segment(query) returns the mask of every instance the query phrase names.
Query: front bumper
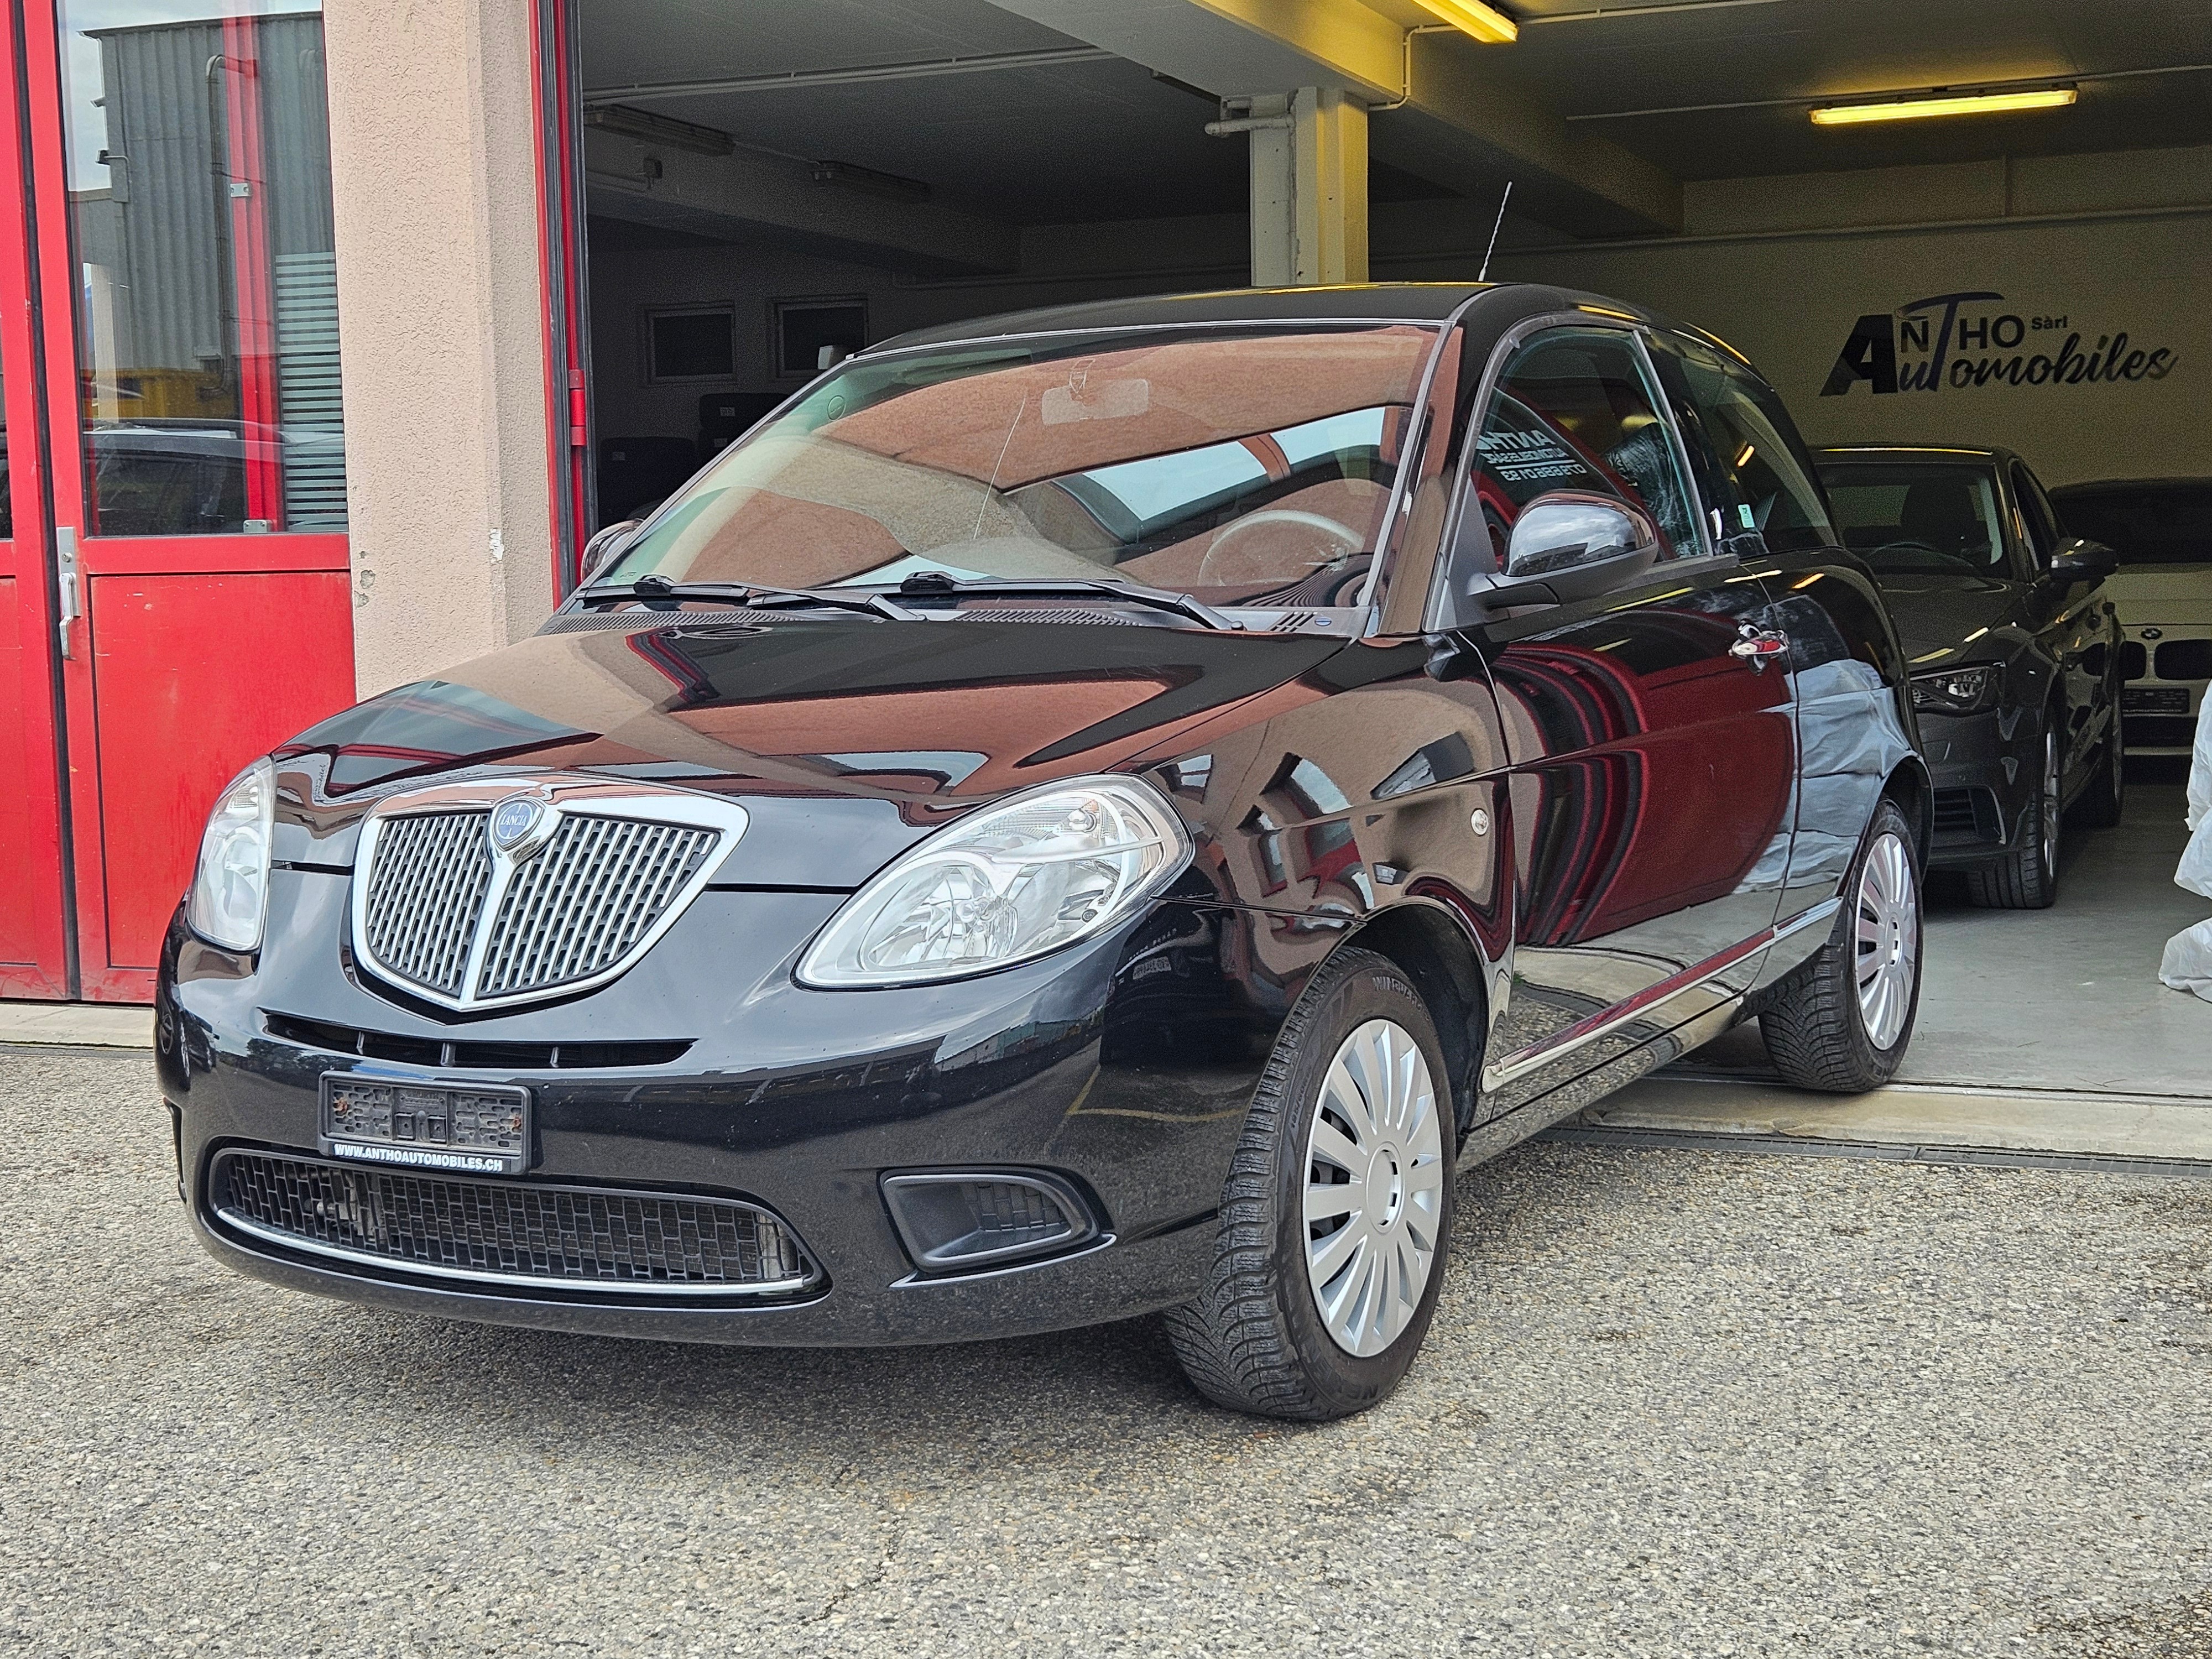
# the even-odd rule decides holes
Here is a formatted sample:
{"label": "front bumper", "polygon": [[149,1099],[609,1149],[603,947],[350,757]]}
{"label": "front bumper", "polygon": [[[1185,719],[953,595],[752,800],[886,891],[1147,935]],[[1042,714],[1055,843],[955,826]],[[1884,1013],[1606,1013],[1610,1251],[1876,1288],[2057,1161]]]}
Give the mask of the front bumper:
{"label": "front bumper", "polygon": [[1934,794],[1934,833],[1929,861],[1931,868],[1966,868],[1983,865],[2016,849],[2033,828],[2032,811],[2042,762],[2034,721],[2026,708],[1997,708],[1965,716],[1920,712],[1918,720]]}
{"label": "front bumper", "polygon": [[2132,755],[2185,757],[2192,753],[2196,726],[2208,688],[2212,688],[2212,627],[2130,623],[2123,652],[2122,725],[2128,753]]}
{"label": "front bumper", "polygon": [[[164,954],[155,1035],[164,1091],[175,1110],[179,1186],[201,1242],[233,1268],[276,1284],[394,1309],[531,1327],[687,1340],[799,1346],[938,1342],[1065,1328],[1146,1313],[1188,1298],[1202,1279],[1222,1183],[1281,1006],[1221,971],[1241,914],[1165,902],[1115,935],[1036,964],[949,986],[825,994],[795,986],[781,959],[732,975],[729,940],[805,939],[839,900],[822,894],[709,892],[624,980],[578,1001],[458,1025],[383,996],[339,960],[328,912],[343,899],[343,878],[289,872],[272,903],[272,938],[295,941],[258,963],[210,951],[174,925]],[[211,1164],[225,1150],[259,1150],[316,1161],[323,1073],[368,1071],[389,1078],[519,1085],[531,1091],[533,1142],[520,1183],[742,1200],[763,1207],[794,1231],[820,1275],[797,1292],[671,1295],[631,1284],[480,1283],[272,1242],[226,1222],[212,1203]],[[1048,1171],[1085,1198],[1101,1232],[1061,1255],[965,1273],[920,1273],[895,1228],[879,1183],[885,1172],[1012,1170]],[[270,1014],[396,1040],[468,1039],[481,1043],[690,1036],[680,1060],[599,1070],[410,1064],[271,1034]]]}

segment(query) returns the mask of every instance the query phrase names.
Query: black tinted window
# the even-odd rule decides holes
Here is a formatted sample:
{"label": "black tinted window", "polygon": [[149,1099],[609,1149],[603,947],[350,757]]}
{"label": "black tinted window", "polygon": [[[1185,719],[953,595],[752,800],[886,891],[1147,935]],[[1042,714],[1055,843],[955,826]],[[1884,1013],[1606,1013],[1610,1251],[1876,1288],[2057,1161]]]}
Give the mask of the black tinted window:
{"label": "black tinted window", "polygon": [[1689,495],[1664,418],[1630,338],[1617,332],[1592,330],[1549,332],[1522,346],[1507,365],[1477,440],[1480,464],[1474,483],[1498,549],[1523,507],[1553,491],[1570,490],[1607,495],[1643,510],[1659,532],[1664,557],[1698,551]]}
{"label": "black tinted window", "polygon": [[2008,574],[2001,501],[1995,470],[1985,465],[1830,464],[1821,470],[1844,544],[1861,555],[1877,573]]}
{"label": "black tinted window", "polygon": [[2053,500],[2065,532],[2112,547],[2124,565],[2212,562],[2212,483],[2177,483],[2126,486],[2087,486],[2057,490]]}
{"label": "black tinted window", "polygon": [[[1741,366],[1700,343],[1664,335],[1657,339],[1662,369],[1685,416],[1684,429],[1699,466],[1708,509],[1716,515],[1715,537],[1734,552],[1754,551],[1760,545],[1775,551],[1808,550],[1833,544],[1834,538],[1808,457],[1789,413],[1771,390]],[[1755,534],[1759,541],[1749,547],[1735,544]]]}

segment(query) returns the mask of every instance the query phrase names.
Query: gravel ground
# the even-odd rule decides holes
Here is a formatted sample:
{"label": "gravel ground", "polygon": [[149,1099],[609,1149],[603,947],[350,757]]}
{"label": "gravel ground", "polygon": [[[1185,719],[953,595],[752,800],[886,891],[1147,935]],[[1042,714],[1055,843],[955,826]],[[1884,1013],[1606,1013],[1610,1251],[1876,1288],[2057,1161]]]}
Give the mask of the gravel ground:
{"label": "gravel ground", "polygon": [[2212,1656],[2212,1182],[1537,1145],[1507,1155],[1467,1182],[1444,1302],[1424,1358],[1396,1399],[1358,1420],[1316,1430],[1259,1423],[1197,1403],[1150,1322],[996,1345],[848,1354],[684,1348],[439,1323],[293,1295],[228,1275],[193,1246],[171,1193],[165,1126],[143,1060],[0,1054],[0,1656],[198,1651],[249,1655],[1045,1653],[1461,1653],[1544,1656],[1909,1655]]}

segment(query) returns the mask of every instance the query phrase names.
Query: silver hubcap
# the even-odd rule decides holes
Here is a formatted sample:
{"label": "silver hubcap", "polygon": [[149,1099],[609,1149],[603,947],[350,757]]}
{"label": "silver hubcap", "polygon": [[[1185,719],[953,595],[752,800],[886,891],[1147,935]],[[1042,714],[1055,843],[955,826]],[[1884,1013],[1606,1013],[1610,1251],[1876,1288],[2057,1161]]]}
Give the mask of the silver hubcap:
{"label": "silver hubcap", "polygon": [[1328,1067],[1308,1135],[1304,1205],[1308,1278],[1325,1328],[1338,1346],[1356,1356],[1371,1356],[1388,1347],[1404,1330],[1421,1300],[1436,1261],[1446,1173],[1434,1085],[1425,1056],[1410,1033],[1393,1021],[1376,1018],[1364,1023],[1344,1041]]}
{"label": "silver hubcap", "polygon": [[1875,1048],[1885,1050],[1895,1045],[1911,1008],[1917,980],[1920,921],[1911,864],[1903,842],[1893,833],[1883,833],[1870,849],[1858,884],[1855,976],[1859,1006],[1867,1035]]}
{"label": "silver hubcap", "polygon": [[2056,735],[2046,732],[2045,756],[2040,805],[2042,836],[2041,856],[2046,876],[2055,876],[2057,866],[2062,812],[2062,787]]}

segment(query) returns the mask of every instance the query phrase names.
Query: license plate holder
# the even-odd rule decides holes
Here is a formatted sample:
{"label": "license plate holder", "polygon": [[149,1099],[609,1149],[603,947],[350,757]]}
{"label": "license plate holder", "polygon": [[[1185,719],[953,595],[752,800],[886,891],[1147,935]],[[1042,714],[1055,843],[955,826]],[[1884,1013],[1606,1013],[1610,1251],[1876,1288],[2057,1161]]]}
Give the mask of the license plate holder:
{"label": "license plate holder", "polygon": [[520,1176],[528,1164],[532,1128],[530,1091],[520,1086],[405,1079],[356,1071],[325,1073],[320,1080],[319,1150],[325,1156],[368,1167],[428,1170],[479,1175]]}

